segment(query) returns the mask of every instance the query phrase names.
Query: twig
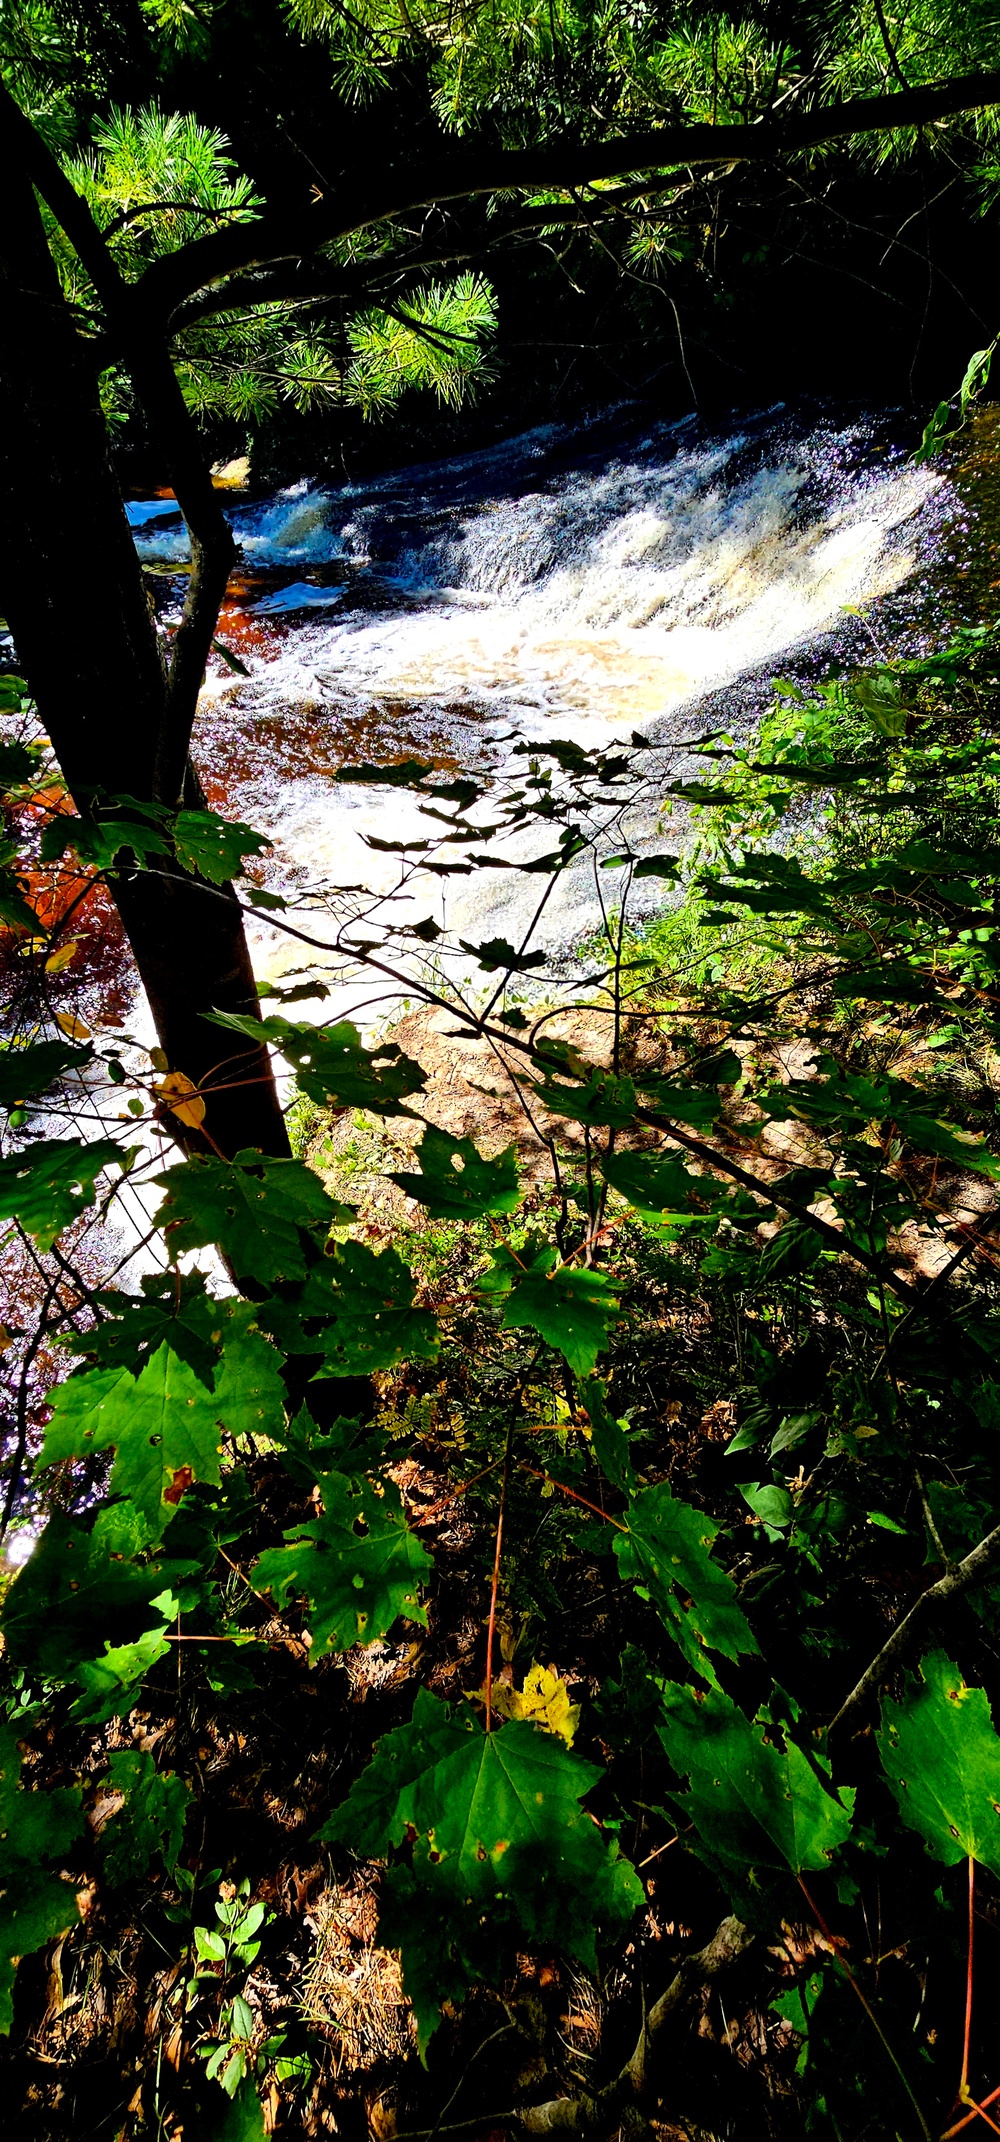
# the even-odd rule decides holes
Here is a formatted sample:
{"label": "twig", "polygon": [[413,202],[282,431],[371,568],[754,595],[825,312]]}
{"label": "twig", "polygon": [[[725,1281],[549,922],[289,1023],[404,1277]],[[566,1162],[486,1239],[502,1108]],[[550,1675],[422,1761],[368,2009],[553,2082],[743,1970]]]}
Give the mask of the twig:
{"label": "twig", "polygon": [[560,2132],[584,2137],[613,2134],[645,2095],[649,2061],[657,2041],[680,2010],[688,2006],[717,1975],[739,1960],[753,1943],[754,1936],[737,1918],[725,1918],[706,1947],[682,1960],[671,1983],[645,2017],[635,2050],[617,2076],[593,2097],[559,2098],[522,2110],[519,2123],[530,2134],[542,2136]]}
{"label": "twig", "polygon": [[501,2112],[487,2113],[444,2125],[438,2124],[432,2128],[405,2131],[395,2136],[394,2142],[431,2142],[431,2138],[438,2135],[448,2135],[475,2130],[486,2130],[493,2126],[505,2125],[512,2126],[519,2124],[523,2115],[516,2109]]}
{"label": "twig", "polygon": [[428,2142],[435,2142],[435,2138],[443,2132],[450,2131],[443,2125],[445,2116],[455,2102],[463,2088],[474,2065],[483,2051],[500,2039],[508,2035],[516,2027],[511,2023],[507,2023],[477,2045],[459,2079],[443,2107],[440,2115],[433,2128],[429,2131]]}
{"label": "twig", "polygon": [[628,1531],[628,1526],[621,1520],[611,1515],[550,1474],[529,1465],[520,1459],[518,1463],[520,1469],[541,1480],[603,1519],[607,1523],[624,1532]]}
{"label": "twig", "polygon": [[493,1651],[502,1549],[503,1532],[513,1428],[513,1413],[508,1424],[505,1446],[499,1510],[498,1514],[488,1627],[485,1684],[485,1732],[491,1733],[492,1710]]}
{"label": "twig", "polygon": [[865,1993],[850,1966],[839,1952],[837,1940],[832,1934],[800,1874],[797,1881],[817,1925],[832,1949],[835,1967],[850,1986],[868,2018],[914,2109],[926,2142],[933,2142],[930,2128],[912,2086]]}
{"label": "twig", "polygon": [[972,2120],[979,2116],[985,2117],[984,2107],[993,2103],[1000,2097],[1000,2085],[981,2101],[976,2103],[973,2108],[943,2134],[940,2142],[953,2142],[953,2138],[968,2126]]}
{"label": "twig", "polygon": [[908,1653],[919,1636],[926,1621],[933,1618],[938,1609],[985,1579],[1000,1563],[1000,1529],[999,1525],[989,1534],[960,1562],[921,1594],[902,1621],[898,1625],[837,1712],[828,1729],[830,1735],[871,1695],[893,1667]]}

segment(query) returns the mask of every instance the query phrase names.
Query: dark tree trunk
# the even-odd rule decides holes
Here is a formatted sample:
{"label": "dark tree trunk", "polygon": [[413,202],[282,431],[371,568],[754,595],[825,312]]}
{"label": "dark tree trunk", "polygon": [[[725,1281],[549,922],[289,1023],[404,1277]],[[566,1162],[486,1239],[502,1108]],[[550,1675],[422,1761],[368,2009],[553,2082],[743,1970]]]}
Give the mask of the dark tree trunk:
{"label": "dark tree trunk", "polygon": [[[85,810],[93,791],[152,799],[167,702],[166,676],[140,568],[114,474],[91,361],[58,285],[31,185],[13,155],[0,146],[0,447],[3,507],[0,517],[0,600],[12,631],[18,656],[76,806]],[[208,1104],[205,1129],[227,1155],[251,1145],[273,1154],[288,1152],[287,1140],[267,1053],[229,1035],[200,1016],[213,1009],[257,1015],[259,1006],[238,903],[231,889],[210,887],[170,863],[159,870],[116,874],[112,888],[170,1068],[219,1093]]]}

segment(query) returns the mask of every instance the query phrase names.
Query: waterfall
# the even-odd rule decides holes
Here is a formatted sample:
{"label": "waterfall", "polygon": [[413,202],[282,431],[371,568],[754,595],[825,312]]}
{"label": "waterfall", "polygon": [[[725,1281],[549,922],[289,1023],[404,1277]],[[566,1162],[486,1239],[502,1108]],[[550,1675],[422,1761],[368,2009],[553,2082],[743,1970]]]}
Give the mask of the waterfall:
{"label": "waterfall", "polygon": [[[344,760],[420,757],[498,777],[509,763],[513,741],[559,735],[589,746],[640,728],[660,740],[688,733],[709,703],[744,730],[767,699],[767,679],[778,665],[807,673],[824,660],[872,649],[856,609],[876,618],[924,577],[944,515],[955,505],[946,479],[908,459],[902,421],[772,409],[715,434],[694,420],[649,426],[626,409],[587,426],[542,428],[482,452],[332,489],[302,481],[262,502],[231,507],[242,572],[222,627],[252,671],[245,681],[220,670],[206,690],[195,748],[227,808],[269,831],[277,846],[277,878],[388,887],[396,872],[392,860],[365,847],[363,836],[410,839],[427,830],[406,793],[336,785],[330,776]],[[515,936],[529,905],[531,880],[497,871],[450,889],[448,921]],[[166,568],[183,553],[183,529],[162,500],[131,509],[139,553]],[[593,890],[569,872],[547,919],[551,945],[565,947],[595,921]],[[291,962],[262,932],[257,954],[266,972]],[[427,906],[441,907],[440,882],[426,881]]]}

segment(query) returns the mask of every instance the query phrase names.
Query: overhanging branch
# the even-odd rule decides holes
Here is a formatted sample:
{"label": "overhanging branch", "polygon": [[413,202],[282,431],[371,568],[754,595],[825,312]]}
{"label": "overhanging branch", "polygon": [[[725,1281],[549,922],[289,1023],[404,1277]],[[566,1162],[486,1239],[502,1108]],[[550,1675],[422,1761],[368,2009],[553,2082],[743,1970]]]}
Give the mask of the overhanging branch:
{"label": "overhanging branch", "polygon": [[646,195],[653,196],[674,187],[681,174],[673,171],[667,176],[592,194],[584,204],[554,203],[524,208],[511,221],[490,221],[474,235],[456,229],[453,244],[445,236],[406,252],[381,254],[367,261],[343,264],[321,258],[286,261],[230,278],[198,294],[176,312],[170,328],[177,335],[202,321],[271,304],[303,306],[340,301],[356,306],[383,301],[380,294],[386,285],[397,284],[429,268],[445,268],[466,260],[482,260],[511,241],[558,229],[585,229],[588,224],[626,213],[635,215],[637,203]]}
{"label": "overhanging branch", "polygon": [[165,708],[157,744],[155,788],[157,798],[174,806],[181,799],[196,704],[235,548],[161,332],[147,320],[140,289],[125,282],[87,205],[6,88],[0,85],[0,121],[8,132],[32,182],[57,219],[91,279],[107,315],[109,333],[131,375],[140,400],[164,450],[177,501],[188,528],[192,549],[192,575],[166,678]]}
{"label": "overhanging branch", "polygon": [[1000,104],[1000,70],[991,70],[873,98],[853,99],[777,121],[768,118],[752,125],[675,125],[628,134],[609,141],[586,143],[577,134],[534,148],[510,151],[487,144],[448,151],[414,170],[391,173],[371,186],[350,182],[289,215],[271,215],[203,237],[150,265],[140,285],[149,316],[168,324],[183,301],[235,273],[308,256],[322,246],[354,231],[446,201],[544,186],[566,187],[673,166],[773,161],[833,141],[867,133],[925,126],[965,112]]}

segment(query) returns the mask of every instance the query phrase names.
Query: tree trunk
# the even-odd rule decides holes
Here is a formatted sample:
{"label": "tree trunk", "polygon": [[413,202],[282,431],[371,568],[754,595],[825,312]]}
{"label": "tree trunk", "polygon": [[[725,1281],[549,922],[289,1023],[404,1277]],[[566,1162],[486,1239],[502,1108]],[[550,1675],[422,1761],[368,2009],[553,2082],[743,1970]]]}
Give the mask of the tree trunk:
{"label": "tree trunk", "polygon": [[[0,595],[22,667],[75,803],[85,811],[94,792],[153,799],[157,753],[166,707],[166,674],[109,449],[90,358],[59,287],[31,185],[6,145],[0,145],[0,446],[4,507],[0,522]],[[259,1015],[259,1004],[238,903],[231,888],[210,887],[168,862],[159,869],[116,873],[111,886],[170,1067],[218,1092],[208,1102],[205,1130],[227,1155],[251,1145],[274,1155],[288,1152],[288,1143],[267,1052],[227,1035],[200,1015],[213,1009]]]}

